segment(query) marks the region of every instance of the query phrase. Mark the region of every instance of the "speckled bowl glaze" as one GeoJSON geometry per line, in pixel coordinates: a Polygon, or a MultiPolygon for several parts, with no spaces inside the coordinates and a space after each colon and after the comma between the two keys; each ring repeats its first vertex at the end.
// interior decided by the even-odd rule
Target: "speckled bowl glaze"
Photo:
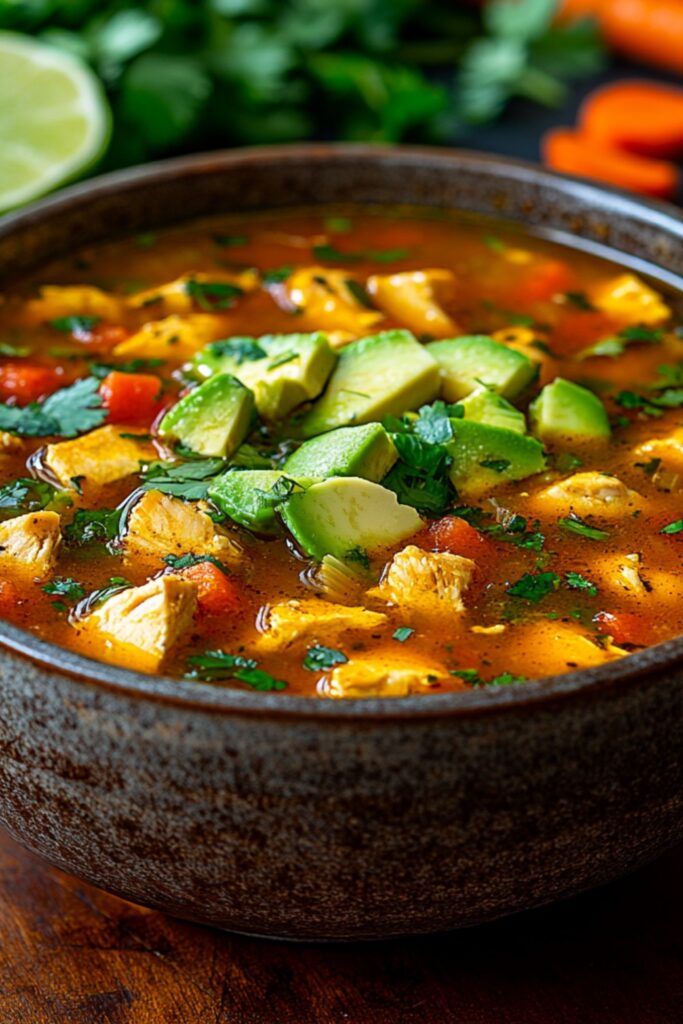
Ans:
{"type": "MultiPolygon", "coordinates": [[[[337,703],[145,676],[72,655],[9,625],[0,623],[0,821],[15,838],[53,863],[111,892],[180,916],[243,932],[301,939],[374,938],[471,925],[560,898],[630,871],[683,837],[683,638],[608,665],[499,691],[337,703]]],[[[455,207],[503,216],[584,244],[612,247],[628,264],[655,263],[659,278],[674,284],[683,273],[683,222],[676,211],[506,160],[459,152],[359,147],[309,146],[214,154],[154,165],[86,183],[4,219],[0,227],[0,272],[4,281],[78,245],[215,212],[347,201],[455,207]]]]}

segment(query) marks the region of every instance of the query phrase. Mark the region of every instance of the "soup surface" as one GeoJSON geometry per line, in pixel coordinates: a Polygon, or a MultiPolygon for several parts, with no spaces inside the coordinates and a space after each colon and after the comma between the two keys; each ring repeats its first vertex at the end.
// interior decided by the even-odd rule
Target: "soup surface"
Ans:
{"type": "Polygon", "coordinates": [[[0,614],[20,626],[81,653],[133,668],[252,688],[326,697],[427,694],[478,686],[501,686],[612,660],[683,633],[683,337],[675,295],[666,295],[630,271],[486,220],[403,210],[297,211],[213,220],[79,252],[8,290],[0,307],[0,614]]]}

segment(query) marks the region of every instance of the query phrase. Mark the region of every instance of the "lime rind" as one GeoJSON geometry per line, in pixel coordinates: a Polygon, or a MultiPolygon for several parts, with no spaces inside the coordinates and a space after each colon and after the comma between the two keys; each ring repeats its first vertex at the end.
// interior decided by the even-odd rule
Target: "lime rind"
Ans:
{"type": "Polygon", "coordinates": [[[101,84],[93,72],[78,59],[42,42],[14,33],[0,31],[0,211],[8,210],[30,201],[81,175],[98,161],[107,147],[111,133],[111,115],[101,84]]]}

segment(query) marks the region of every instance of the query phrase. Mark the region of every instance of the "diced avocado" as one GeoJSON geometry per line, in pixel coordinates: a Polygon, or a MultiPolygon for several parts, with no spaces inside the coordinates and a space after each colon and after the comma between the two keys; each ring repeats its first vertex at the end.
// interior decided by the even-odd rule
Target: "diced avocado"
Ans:
{"type": "Polygon", "coordinates": [[[395,447],[383,426],[377,422],[354,427],[343,427],[318,436],[307,441],[287,459],[284,469],[291,474],[326,480],[329,476],[354,476],[377,482],[387,474],[398,457],[395,447]]]}
{"type": "Polygon", "coordinates": [[[535,439],[511,430],[463,419],[452,419],[453,437],[446,447],[453,460],[449,470],[449,477],[461,496],[475,498],[507,482],[519,480],[542,471],[546,464],[542,445],[535,439]]]}
{"type": "Polygon", "coordinates": [[[442,394],[446,401],[455,402],[465,397],[479,385],[485,385],[509,399],[517,397],[538,375],[538,365],[523,354],[484,335],[474,335],[432,342],[425,347],[439,364],[442,381],[442,394]]]}
{"type": "Polygon", "coordinates": [[[533,433],[545,442],[560,442],[570,440],[608,439],[611,431],[608,417],[602,401],[591,391],[575,383],[562,378],[557,378],[551,383],[544,387],[537,398],[531,405],[529,410],[533,433]]]}
{"type": "Polygon", "coordinates": [[[257,338],[236,337],[212,343],[195,357],[190,366],[196,375],[205,378],[220,372],[229,372],[253,391],[258,414],[269,420],[286,417],[297,406],[318,396],[322,391],[338,359],[323,332],[311,334],[268,335],[257,338]]]}
{"type": "MultiPolygon", "coordinates": [[[[232,470],[215,478],[208,490],[209,498],[226,514],[235,522],[257,533],[277,533],[278,527],[275,511],[280,501],[298,481],[294,481],[279,470],[232,470]]],[[[307,485],[310,480],[301,481],[307,485]]]]}
{"type": "Polygon", "coordinates": [[[378,484],[355,477],[334,477],[291,495],[282,507],[282,519],[304,552],[319,561],[326,555],[331,554],[342,560],[357,558],[362,559],[367,554],[399,542],[416,533],[424,524],[414,508],[399,503],[394,493],[378,484]]]}
{"type": "Polygon", "coordinates": [[[229,457],[242,443],[250,430],[254,414],[254,397],[251,391],[229,374],[225,373],[211,378],[182,397],[162,419],[158,434],[165,440],[179,441],[188,448],[202,455],[229,457]]]}
{"type": "Polygon", "coordinates": [[[387,415],[399,415],[435,399],[439,389],[439,373],[437,363],[408,330],[393,330],[374,335],[349,344],[341,350],[338,363],[325,392],[303,419],[301,425],[301,436],[310,437],[343,426],[380,420],[387,415]]]}
{"type": "Polygon", "coordinates": [[[498,393],[482,386],[474,391],[461,402],[465,419],[514,431],[522,434],[526,433],[526,422],[524,414],[516,408],[498,393]]]}

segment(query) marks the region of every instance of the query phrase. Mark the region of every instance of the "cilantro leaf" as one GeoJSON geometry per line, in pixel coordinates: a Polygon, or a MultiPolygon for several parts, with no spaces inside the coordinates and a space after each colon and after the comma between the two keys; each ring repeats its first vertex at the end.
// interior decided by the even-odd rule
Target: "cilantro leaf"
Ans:
{"type": "Polygon", "coordinates": [[[67,546],[79,547],[94,543],[105,544],[115,539],[119,532],[123,510],[118,508],[110,509],[77,509],[72,521],[64,528],[64,536],[67,546]]]}
{"type": "Polygon", "coordinates": [[[253,337],[233,337],[228,339],[215,341],[209,344],[206,349],[208,355],[220,357],[227,356],[235,361],[237,365],[268,357],[266,352],[253,337]]]}
{"type": "Polygon", "coordinates": [[[191,279],[186,282],[184,287],[185,291],[202,310],[209,312],[224,310],[230,308],[238,297],[244,294],[243,288],[228,282],[219,281],[213,282],[199,281],[191,279]]]}
{"type": "Polygon", "coordinates": [[[392,635],[392,639],[394,639],[401,643],[403,643],[409,639],[415,631],[414,628],[403,626],[397,628],[392,635]]]}
{"type": "Polygon", "coordinates": [[[254,689],[261,691],[283,690],[287,686],[286,682],[275,678],[265,671],[258,669],[256,660],[238,655],[232,655],[222,650],[210,650],[198,655],[189,656],[187,662],[191,670],[184,676],[189,679],[199,679],[205,681],[212,681],[233,678],[245,683],[254,689]]]}
{"type": "Polygon", "coordinates": [[[568,571],[564,573],[566,585],[572,589],[583,590],[590,596],[596,596],[598,593],[598,587],[592,582],[580,573],[573,571],[568,571]]]}
{"type": "Polygon", "coordinates": [[[98,316],[70,315],[51,320],[49,323],[51,327],[59,331],[72,334],[76,337],[89,336],[94,326],[101,322],[101,317],[98,316]]]}
{"type": "Polygon", "coordinates": [[[75,609],[75,615],[79,618],[86,617],[89,613],[112,597],[135,585],[123,577],[116,576],[110,577],[109,584],[92,592],[86,597],[81,600],[75,609]]]}
{"type": "Polygon", "coordinates": [[[561,528],[584,538],[596,541],[601,541],[609,538],[609,532],[591,526],[580,517],[570,511],[568,516],[559,519],[558,524],[561,528]]]}
{"type": "Polygon", "coordinates": [[[0,520],[45,509],[61,497],[61,493],[52,485],[44,481],[31,478],[19,478],[0,487],[0,520]]]}
{"type": "Polygon", "coordinates": [[[103,379],[113,371],[132,374],[143,373],[151,369],[164,365],[165,360],[160,358],[137,358],[126,362],[118,363],[104,363],[94,362],[89,365],[90,373],[99,380],[103,379]]]}
{"type": "Polygon", "coordinates": [[[319,671],[329,669],[338,664],[348,663],[348,657],[339,650],[319,645],[315,645],[308,650],[303,662],[303,667],[310,671],[319,671]]]}
{"type": "Polygon", "coordinates": [[[50,582],[42,586],[42,591],[49,595],[63,595],[69,598],[73,601],[77,601],[84,597],[86,592],[84,586],[72,578],[57,576],[50,582]]]}
{"type": "Polygon", "coordinates": [[[506,589],[508,595],[529,601],[535,604],[556,590],[560,582],[560,578],[555,572],[543,572],[539,573],[526,573],[517,581],[506,589]]]}
{"type": "Polygon", "coordinates": [[[659,532],[666,535],[676,535],[683,532],[683,519],[679,519],[664,526],[659,532]]]}
{"type": "Polygon", "coordinates": [[[505,472],[510,467],[511,463],[508,459],[486,459],[479,462],[479,465],[483,467],[499,473],[505,472]]]}
{"type": "Polygon", "coordinates": [[[219,569],[226,575],[231,575],[230,570],[218,559],[214,556],[209,554],[199,555],[190,552],[179,556],[169,554],[163,557],[164,563],[172,569],[178,571],[203,563],[211,563],[219,569]]]}
{"type": "Polygon", "coordinates": [[[0,403],[0,429],[24,436],[42,437],[49,436],[73,437],[100,425],[108,414],[98,391],[99,383],[96,377],[88,377],[77,381],[73,385],[56,391],[41,403],[31,403],[23,408],[0,403]]]}
{"type": "Polygon", "coordinates": [[[419,411],[419,417],[414,426],[415,432],[425,441],[430,444],[444,444],[453,438],[453,429],[450,421],[448,408],[443,401],[437,401],[430,405],[422,406],[419,411]]]}
{"type": "Polygon", "coordinates": [[[142,490],[157,490],[190,501],[198,501],[206,498],[212,478],[226,468],[226,461],[220,458],[214,457],[179,462],[161,461],[150,462],[143,470],[142,490]]]}

